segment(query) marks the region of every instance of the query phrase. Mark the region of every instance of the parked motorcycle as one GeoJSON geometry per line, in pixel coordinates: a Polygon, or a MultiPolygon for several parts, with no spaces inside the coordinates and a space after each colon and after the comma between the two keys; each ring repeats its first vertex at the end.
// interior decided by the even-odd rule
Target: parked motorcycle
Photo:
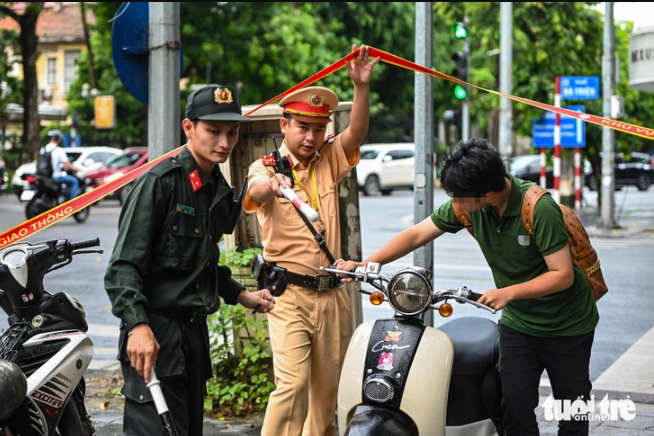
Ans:
{"type": "MultiPolygon", "coordinates": [[[[31,175],[26,178],[31,188],[23,191],[21,195],[21,201],[27,201],[25,209],[26,218],[30,219],[68,201],[70,187],[43,176],[39,175],[31,175]]],[[[90,212],[90,208],[86,207],[73,214],[73,218],[80,223],[84,222],[88,219],[90,212]]],[[[73,174],[79,181],[78,193],[82,193],[86,192],[86,182],[83,177],[73,174]]]]}
{"type": "Polygon", "coordinates": [[[410,435],[415,436],[486,436],[502,434],[500,410],[501,388],[498,368],[499,346],[498,324],[489,318],[469,316],[451,320],[436,329],[424,324],[424,315],[429,310],[435,310],[443,317],[451,316],[453,309],[450,302],[467,303],[495,314],[494,310],[475,301],[482,296],[464,287],[433,292],[430,271],[416,266],[403,269],[390,277],[380,274],[381,264],[370,263],[365,267],[359,267],[351,272],[330,268],[320,268],[324,272],[352,277],[359,285],[364,281],[379,290],[373,292],[359,287],[359,292],[370,295],[370,300],[375,306],[387,301],[396,312],[393,318],[367,321],[360,325],[354,333],[346,354],[339,384],[337,415],[339,434],[346,436],[410,435]]]}
{"type": "Polygon", "coordinates": [[[88,328],[83,307],[75,298],[64,292],[52,294],[43,289],[43,279],[45,274],[71,263],[73,255],[88,253],[103,253],[102,249],[87,250],[100,244],[98,238],[74,243],[64,239],[33,243],[17,243],[0,251],[0,306],[8,316],[9,328],[0,337],[0,436],[90,436],[94,434],[94,428],[84,403],[85,391],[84,373],[91,361],[94,352],[92,340],[86,335],[88,328]]]}

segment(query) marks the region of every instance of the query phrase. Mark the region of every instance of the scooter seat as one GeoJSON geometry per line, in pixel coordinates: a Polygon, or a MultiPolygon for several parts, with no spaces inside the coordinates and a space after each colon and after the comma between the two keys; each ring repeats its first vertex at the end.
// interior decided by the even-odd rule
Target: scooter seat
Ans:
{"type": "Polygon", "coordinates": [[[445,323],[437,328],[449,336],[453,342],[454,352],[452,375],[483,375],[499,361],[499,337],[498,324],[494,321],[487,318],[470,316],[454,319],[445,323]]]}

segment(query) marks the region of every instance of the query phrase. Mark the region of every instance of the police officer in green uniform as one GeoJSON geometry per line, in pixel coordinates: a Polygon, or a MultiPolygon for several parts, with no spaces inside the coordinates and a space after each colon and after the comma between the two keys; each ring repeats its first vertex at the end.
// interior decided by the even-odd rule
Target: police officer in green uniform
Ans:
{"type": "Polygon", "coordinates": [[[123,394],[125,398],[124,435],[163,435],[163,428],[148,388],[151,367],[155,367],[169,409],[179,435],[201,436],[206,382],[212,375],[207,317],[218,310],[221,297],[228,305],[240,304],[263,314],[274,308],[274,302],[268,290],[250,292],[232,278],[229,267],[218,265],[220,254],[218,244],[223,234],[234,230],[228,228],[240,211],[241,205],[234,200],[233,188],[228,185],[217,164],[227,160],[239,137],[240,123],[250,120],[242,116],[240,104],[234,87],[213,85],[197,90],[188,97],[186,113],[182,126],[188,141],[179,154],[158,164],[137,180],[121,211],[118,237],[105,276],[105,287],[112,304],[112,313],[121,319],[118,356],[124,376],[123,394]]]}
{"type": "MultiPolygon", "coordinates": [[[[361,263],[339,260],[336,264],[344,271],[369,262],[390,263],[448,232],[455,233],[464,228],[455,215],[453,205],[463,212],[469,212],[475,237],[491,270],[497,289],[487,290],[478,301],[497,310],[502,309],[500,324],[500,372],[503,392],[502,407],[502,425],[507,435],[539,435],[535,411],[539,401],[539,385],[543,370],[547,370],[554,398],[561,400],[589,400],[592,385],[589,376],[589,364],[594,333],[599,317],[591,287],[583,272],[572,260],[568,239],[568,232],[560,209],[550,195],[543,196],[536,204],[534,212],[533,236],[529,236],[521,217],[523,197],[533,183],[519,179],[506,172],[500,153],[484,140],[474,139],[462,143],[447,159],[441,171],[441,186],[452,198],[421,222],[399,233],[380,249],[361,263]]],[[[559,421],[559,435],[588,435],[588,420],[559,421]]]]}

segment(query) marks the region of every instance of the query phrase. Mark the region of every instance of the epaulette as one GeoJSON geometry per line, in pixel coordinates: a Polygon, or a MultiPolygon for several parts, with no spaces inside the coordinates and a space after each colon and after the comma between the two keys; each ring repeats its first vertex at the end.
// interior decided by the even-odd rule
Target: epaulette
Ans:
{"type": "Polygon", "coordinates": [[[175,169],[181,168],[181,165],[178,159],[178,156],[173,156],[172,158],[165,159],[153,167],[153,168],[149,171],[158,176],[162,176],[167,173],[175,169]]]}
{"type": "Polygon", "coordinates": [[[336,134],[334,133],[332,133],[326,137],[324,141],[324,144],[331,144],[333,143],[336,136],[336,134]]]}
{"type": "Polygon", "coordinates": [[[276,166],[276,161],[273,155],[260,155],[261,163],[262,161],[263,166],[276,166]]]}

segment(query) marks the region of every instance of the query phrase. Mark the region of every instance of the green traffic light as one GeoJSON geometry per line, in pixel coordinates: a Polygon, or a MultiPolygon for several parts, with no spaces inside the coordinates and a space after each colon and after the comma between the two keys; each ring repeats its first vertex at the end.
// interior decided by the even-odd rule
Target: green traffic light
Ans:
{"type": "Polygon", "coordinates": [[[454,97],[460,100],[463,100],[467,98],[467,90],[461,85],[456,85],[454,89],[454,97]]]}
{"type": "Polygon", "coordinates": [[[468,34],[468,32],[464,24],[462,23],[457,23],[457,24],[453,26],[453,32],[456,38],[459,39],[463,39],[467,38],[468,34]]]}

